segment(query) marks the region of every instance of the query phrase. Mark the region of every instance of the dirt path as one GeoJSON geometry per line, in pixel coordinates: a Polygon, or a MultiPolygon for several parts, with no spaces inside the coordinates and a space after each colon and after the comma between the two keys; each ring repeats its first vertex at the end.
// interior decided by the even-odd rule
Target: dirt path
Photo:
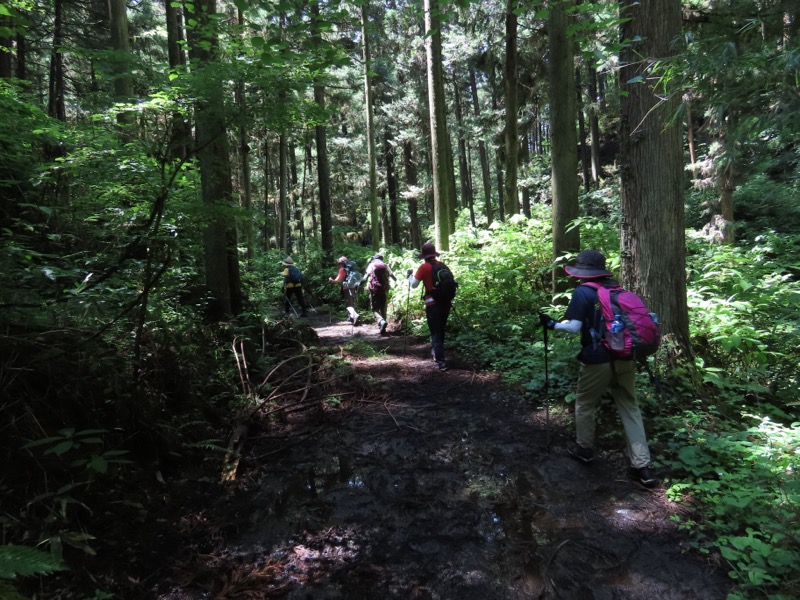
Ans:
{"type": "MultiPolygon", "coordinates": [[[[398,336],[379,337],[373,326],[330,325],[320,316],[311,319],[323,344],[338,344],[354,334],[373,345],[378,356],[352,360],[356,371],[375,380],[375,392],[325,423],[299,421],[277,435],[253,436],[238,471],[241,475],[231,494],[222,496],[215,481],[185,481],[173,488],[173,498],[184,492],[206,499],[203,509],[173,502],[162,517],[163,531],[152,539],[151,574],[137,582],[143,597],[170,600],[261,598],[314,599],[401,599],[481,600],[546,598],[575,599],[724,599],[731,585],[721,569],[712,568],[705,559],[688,551],[689,542],[669,521],[663,489],[646,490],[625,479],[622,456],[611,452],[589,467],[569,459],[562,450],[568,436],[555,416],[547,423],[542,412],[500,385],[495,375],[477,374],[454,358],[449,373],[435,371],[427,345],[398,336]]],[[[135,556],[132,563],[148,563],[147,557],[135,556]]]]}

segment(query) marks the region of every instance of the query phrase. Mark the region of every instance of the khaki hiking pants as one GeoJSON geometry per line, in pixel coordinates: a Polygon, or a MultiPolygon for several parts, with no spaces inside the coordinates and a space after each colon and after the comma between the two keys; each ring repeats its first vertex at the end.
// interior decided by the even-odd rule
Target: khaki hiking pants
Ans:
{"type": "Polygon", "coordinates": [[[633,468],[641,468],[650,464],[650,455],[642,418],[635,394],[635,362],[631,360],[618,360],[613,363],[581,365],[576,398],[575,415],[577,444],[585,448],[593,448],[595,441],[595,430],[596,426],[595,413],[604,392],[608,390],[611,394],[623,425],[627,449],[627,454],[633,468]]]}

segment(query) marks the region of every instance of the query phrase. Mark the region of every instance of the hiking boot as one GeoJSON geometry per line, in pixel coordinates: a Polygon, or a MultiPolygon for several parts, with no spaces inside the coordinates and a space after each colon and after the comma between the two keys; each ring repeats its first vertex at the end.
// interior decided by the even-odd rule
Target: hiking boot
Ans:
{"type": "Polygon", "coordinates": [[[436,361],[437,366],[440,371],[446,371],[449,369],[448,368],[445,361],[436,361]]]}
{"type": "Polygon", "coordinates": [[[387,322],[388,321],[384,320],[380,322],[379,329],[381,335],[382,335],[386,333],[387,326],[387,322]]]}
{"type": "Polygon", "coordinates": [[[658,484],[658,480],[655,475],[650,466],[646,466],[641,468],[629,467],[628,470],[628,475],[635,481],[648,488],[654,487],[658,484]]]}
{"type": "Polygon", "coordinates": [[[594,460],[594,456],[592,448],[585,448],[575,443],[568,445],[567,451],[570,456],[586,464],[590,463],[594,460]]]}

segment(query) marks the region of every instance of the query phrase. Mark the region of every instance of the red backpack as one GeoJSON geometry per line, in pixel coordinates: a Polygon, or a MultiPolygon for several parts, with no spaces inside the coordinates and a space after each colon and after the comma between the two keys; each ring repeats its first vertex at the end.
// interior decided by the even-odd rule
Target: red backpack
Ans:
{"type": "Polygon", "coordinates": [[[603,344],[615,359],[633,359],[642,360],[656,352],[659,346],[661,338],[658,316],[649,310],[640,296],[619,286],[606,287],[596,282],[585,282],[581,284],[596,289],[601,307],[602,317],[598,332],[603,344]]]}

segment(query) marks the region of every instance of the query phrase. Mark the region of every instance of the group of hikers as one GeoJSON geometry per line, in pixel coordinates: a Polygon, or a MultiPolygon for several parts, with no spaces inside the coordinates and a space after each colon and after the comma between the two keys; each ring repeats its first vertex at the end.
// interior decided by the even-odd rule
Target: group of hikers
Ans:
{"type": "MultiPolygon", "coordinates": [[[[631,334],[626,332],[627,340],[620,347],[613,346],[614,339],[620,341],[619,328],[635,330],[639,317],[612,313],[616,311],[624,312],[625,305],[619,294],[635,295],[622,289],[605,266],[606,260],[603,254],[594,250],[586,250],[577,256],[574,263],[565,267],[565,272],[578,281],[563,318],[560,322],[543,313],[538,316],[544,329],[580,336],[579,368],[575,406],[576,441],[567,447],[568,455],[586,465],[594,460],[596,413],[605,391],[610,393],[622,422],[629,465],[628,476],[646,487],[653,487],[659,483],[652,470],[648,444],[635,390],[636,352],[630,345],[631,334]],[[613,308],[609,307],[612,295],[614,299],[613,308]]],[[[409,286],[415,289],[422,283],[424,288],[422,297],[431,341],[431,355],[439,371],[448,371],[445,355],[445,333],[457,285],[450,271],[438,258],[440,254],[433,243],[425,243],[417,257],[424,262],[415,270],[410,268],[406,273],[409,286]]],[[[356,290],[367,281],[371,305],[380,334],[385,334],[387,326],[387,302],[390,280],[398,281],[381,254],[374,254],[362,276],[358,271],[356,263],[343,256],[339,258],[337,275],[328,279],[329,283],[340,286],[340,293],[351,324],[356,326],[360,316],[356,309],[356,290]]],[[[298,279],[292,259],[288,257],[283,262],[285,308],[287,315],[291,307],[289,296],[293,295],[305,317],[307,308],[302,295],[302,275],[298,279]]],[[[657,317],[642,305],[644,320],[657,329],[657,317]]]]}

